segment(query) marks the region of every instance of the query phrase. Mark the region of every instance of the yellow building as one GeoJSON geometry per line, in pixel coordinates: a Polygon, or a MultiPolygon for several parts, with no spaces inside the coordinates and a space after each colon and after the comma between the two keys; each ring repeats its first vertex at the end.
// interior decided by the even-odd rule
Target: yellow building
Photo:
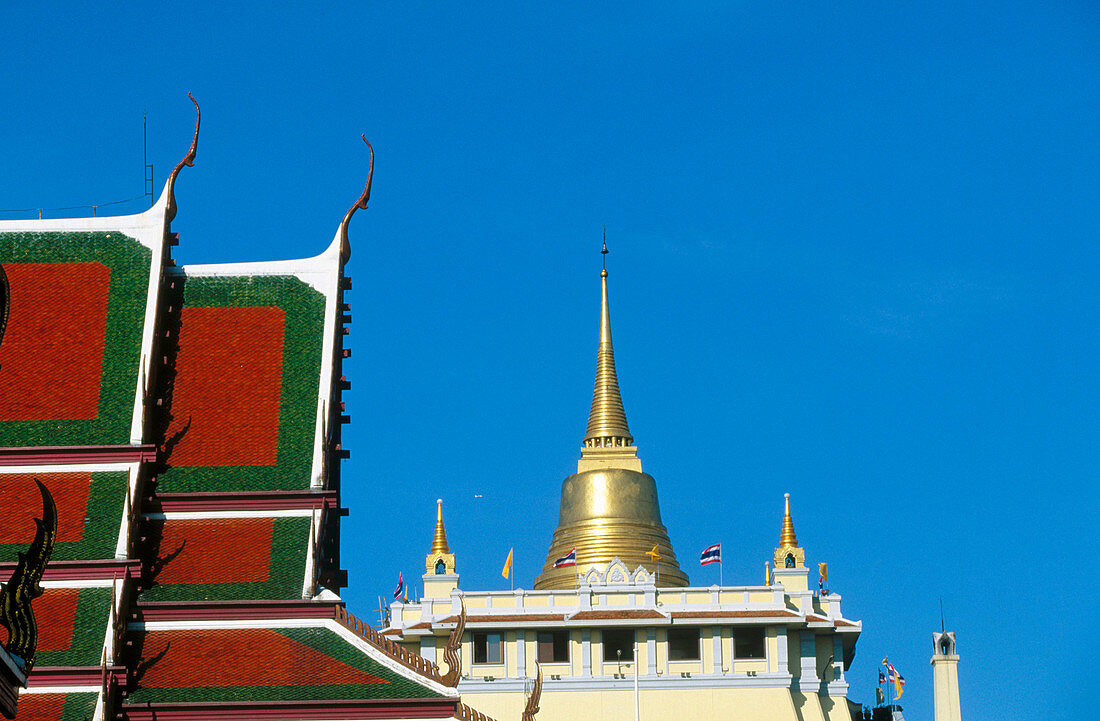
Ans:
{"type": "Polygon", "coordinates": [[[618,387],[611,338],[607,275],[604,269],[596,384],[577,472],[563,481],[559,519],[542,572],[531,590],[475,591],[460,588],[455,556],[447,544],[440,500],[433,543],[426,559],[423,597],[417,602],[391,604],[388,636],[448,669],[447,654],[460,665],[459,691],[477,709],[498,718],[519,718],[537,675],[543,680],[538,721],[616,721],[621,719],[851,721],[844,673],[852,659],[862,623],[843,618],[840,594],[816,594],[809,585],[804,549],[797,543],[787,497],[773,572],[766,568],[762,585],[692,587],[678,564],[660,516],[655,479],[644,472],[629,430],[618,387]]]}

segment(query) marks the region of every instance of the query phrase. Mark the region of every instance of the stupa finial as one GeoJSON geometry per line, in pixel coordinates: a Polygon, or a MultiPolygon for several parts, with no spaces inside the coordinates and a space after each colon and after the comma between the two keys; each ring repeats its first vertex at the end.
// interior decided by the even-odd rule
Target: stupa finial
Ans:
{"type": "Polygon", "coordinates": [[[780,542],[780,547],[798,547],[798,543],[793,526],[793,522],[790,511],[790,493],[785,493],[785,509],[780,542]]]}
{"type": "Polygon", "coordinates": [[[628,427],[617,379],[611,333],[607,281],[606,258],[607,250],[605,237],[602,252],[605,265],[601,272],[601,308],[596,376],[593,396],[584,443],[585,447],[623,447],[632,445],[633,440],[628,427]]]}
{"type": "Polygon", "coordinates": [[[445,554],[450,553],[445,531],[442,514],[442,500],[437,498],[437,517],[432,546],[429,552],[430,554],[441,553],[445,554]]]}

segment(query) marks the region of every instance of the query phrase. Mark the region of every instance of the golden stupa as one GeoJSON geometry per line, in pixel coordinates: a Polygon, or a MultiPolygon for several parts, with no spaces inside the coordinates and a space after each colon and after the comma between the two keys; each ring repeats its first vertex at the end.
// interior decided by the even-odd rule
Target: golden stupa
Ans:
{"type": "Polygon", "coordinates": [[[643,472],[627,423],[618,385],[611,336],[606,268],[601,272],[602,296],[596,379],[592,403],[577,472],[565,479],[562,486],[559,519],[542,572],[535,581],[534,589],[545,590],[577,588],[580,577],[593,567],[604,569],[617,556],[631,571],[640,565],[656,575],[659,586],[688,586],[688,578],[680,568],[660,516],[656,486],[653,477],[643,472]],[[568,555],[575,548],[577,565],[554,568],[555,561],[568,555]],[[653,557],[654,548],[659,559],[653,557]]]}

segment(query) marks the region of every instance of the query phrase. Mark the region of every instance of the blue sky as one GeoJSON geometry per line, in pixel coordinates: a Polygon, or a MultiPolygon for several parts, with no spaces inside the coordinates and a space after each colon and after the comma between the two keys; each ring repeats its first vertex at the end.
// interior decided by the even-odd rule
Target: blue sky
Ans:
{"type": "Polygon", "coordinates": [[[930,633],[939,627],[939,598],[959,641],[963,713],[974,721],[1082,715],[1097,638],[1093,625],[1077,616],[1096,594],[1100,384],[1098,380],[1100,5],[1070,1],[913,5],[792,3],[561,5],[551,7],[370,3],[361,8],[197,3],[118,8],[9,3],[1,10],[0,209],[100,204],[142,193],[142,112],[147,111],[157,191],[190,142],[192,90],[205,113],[198,158],[178,184],[181,263],[305,257],[323,249],[362,186],[367,159],[357,135],[366,131],[378,153],[371,209],[354,220],[352,361],[343,543],[351,609],[368,618],[400,572],[416,577],[430,542],[435,498],[443,497],[449,538],[466,588],[506,588],[498,568],[514,545],[518,586],[530,586],[550,544],[561,480],[576,468],[595,366],[600,230],[607,225],[614,336],[624,402],[645,468],[657,478],[664,522],[692,582],[710,585],[717,575],[692,560],[710,543],[724,543],[726,583],[756,583],[779,535],[783,492],[792,492],[795,525],[809,562],[826,561],[847,615],[865,622],[850,678],[853,699],[872,702],[877,663],[887,654],[907,679],[906,718],[931,719],[930,633]]]}

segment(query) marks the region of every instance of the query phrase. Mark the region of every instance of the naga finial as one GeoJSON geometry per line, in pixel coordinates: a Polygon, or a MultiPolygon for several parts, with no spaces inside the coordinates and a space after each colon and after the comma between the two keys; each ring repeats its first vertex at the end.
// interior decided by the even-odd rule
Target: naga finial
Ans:
{"type": "Polygon", "coordinates": [[[539,705],[541,697],[543,678],[541,666],[536,659],[535,663],[537,672],[535,682],[530,696],[528,698],[520,721],[534,721],[535,717],[539,710],[539,705]]]}
{"type": "Polygon", "coordinates": [[[448,672],[442,678],[442,682],[445,686],[456,687],[461,676],[461,658],[459,653],[466,620],[466,609],[463,601],[460,597],[461,611],[456,626],[451,632],[444,650],[443,659],[448,665],[448,672]]]}
{"type": "Polygon", "coordinates": [[[26,553],[18,552],[18,562],[9,580],[0,593],[0,624],[9,631],[9,639],[3,646],[21,664],[23,672],[29,674],[33,667],[38,638],[37,627],[31,604],[32,600],[42,595],[43,591],[39,584],[51,555],[57,531],[57,516],[55,503],[48,489],[35,478],[42,499],[43,507],[42,519],[35,519],[36,529],[35,537],[26,553]]]}
{"type": "Polygon", "coordinates": [[[197,151],[197,146],[201,117],[201,113],[198,103],[189,91],[188,96],[196,107],[196,123],[192,142],[188,152],[172,171],[167,182],[167,189],[168,199],[166,213],[166,223],[170,223],[175,218],[177,209],[174,193],[174,184],[181,169],[185,166],[193,166],[197,151]]]}
{"type": "Polygon", "coordinates": [[[366,209],[370,196],[372,183],[374,162],[374,154],[373,147],[363,134],[361,138],[368,148],[370,156],[368,175],[364,189],[358,200],[349,208],[340,225],[341,259],[345,264],[350,258],[351,250],[347,232],[351,218],[358,209],[366,209]]]}

